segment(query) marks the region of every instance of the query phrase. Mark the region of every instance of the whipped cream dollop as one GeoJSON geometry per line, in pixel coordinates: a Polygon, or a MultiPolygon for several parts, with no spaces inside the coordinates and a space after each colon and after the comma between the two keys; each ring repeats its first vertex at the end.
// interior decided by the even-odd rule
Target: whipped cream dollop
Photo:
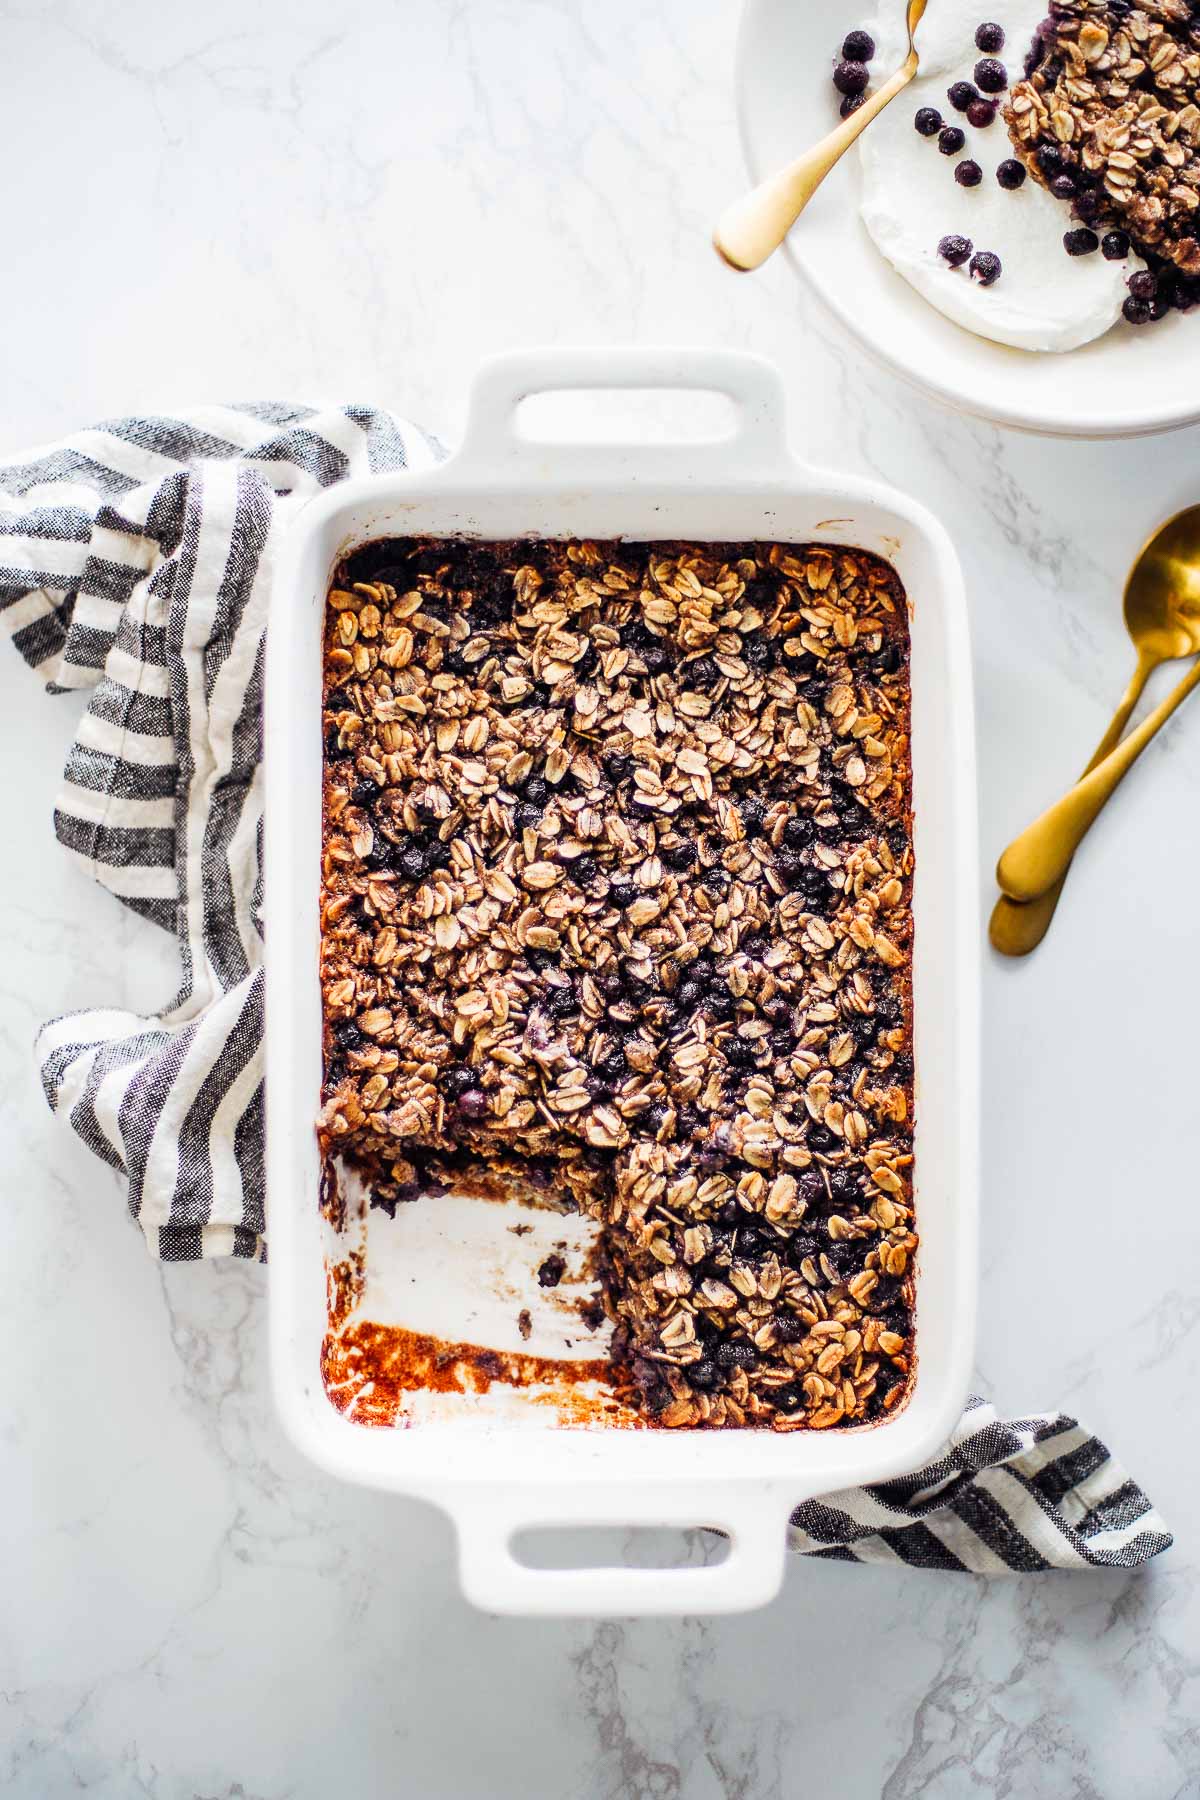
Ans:
{"type": "MultiPolygon", "coordinates": [[[[985,20],[1003,26],[1006,44],[996,55],[1006,65],[1010,86],[1022,78],[1024,58],[1046,9],[1045,0],[933,0],[915,35],[921,63],[917,79],[868,127],[858,142],[862,174],[861,216],[875,244],[897,271],[932,305],[962,327],[994,341],[1032,351],[1067,351],[1099,337],[1119,318],[1130,274],[1145,266],[1137,255],[1108,262],[1099,251],[1072,258],[1063,247],[1064,233],[1079,226],[1070,209],[1030,177],[1016,190],[1002,189],[995,178],[998,165],[1016,155],[1000,112],[1008,93],[984,96],[999,103],[993,124],[977,129],[948,102],[947,89],[955,81],[973,82],[974,66],[985,53],[975,45],[975,31],[985,20]],[[938,255],[938,242],[950,233],[968,237],[976,251],[991,251],[1001,259],[1002,273],[994,285],[982,286],[963,266],[952,270],[938,255]],[[914,128],[914,115],[920,107],[936,108],[946,125],[962,128],[966,142],[953,156],[940,153],[936,136],[922,137],[914,128]],[[953,169],[966,158],[979,164],[983,180],[973,189],[956,184],[953,169]]],[[[877,44],[870,70],[874,88],[905,59],[904,0],[884,0],[874,21],[865,24],[877,44]]]]}

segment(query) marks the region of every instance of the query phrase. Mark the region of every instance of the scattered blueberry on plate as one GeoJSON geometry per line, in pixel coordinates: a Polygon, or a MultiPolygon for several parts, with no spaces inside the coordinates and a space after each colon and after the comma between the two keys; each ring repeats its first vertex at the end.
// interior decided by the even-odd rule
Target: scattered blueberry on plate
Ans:
{"type": "Polygon", "coordinates": [[[969,274],[983,286],[990,286],[998,279],[1002,271],[1001,259],[994,253],[984,251],[973,254],[969,264],[969,274]]]}
{"type": "Polygon", "coordinates": [[[835,67],[833,73],[833,82],[838,91],[846,96],[861,94],[868,84],[869,74],[865,64],[856,60],[843,58],[835,67]]]}
{"type": "Polygon", "coordinates": [[[970,239],[958,234],[950,234],[942,238],[938,245],[938,255],[952,267],[960,267],[971,255],[973,247],[970,239]]]}
{"type": "Polygon", "coordinates": [[[983,93],[1000,93],[1008,86],[1007,72],[1003,63],[993,57],[985,57],[976,63],[973,73],[976,85],[983,93]]]}

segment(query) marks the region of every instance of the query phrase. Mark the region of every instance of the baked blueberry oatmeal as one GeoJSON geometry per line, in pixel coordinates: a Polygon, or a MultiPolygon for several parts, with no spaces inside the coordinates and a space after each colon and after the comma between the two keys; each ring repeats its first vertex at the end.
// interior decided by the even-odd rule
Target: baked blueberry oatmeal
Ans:
{"type": "Polygon", "coordinates": [[[1132,278],[1124,317],[1137,324],[1161,316],[1172,306],[1188,310],[1200,300],[1200,241],[1197,236],[1200,201],[1200,24],[1187,0],[1053,0],[1048,18],[1041,25],[1006,114],[1011,133],[1035,179],[1071,205],[1096,244],[1104,233],[1136,249],[1149,265],[1146,273],[1132,278]]]}
{"type": "Polygon", "coordinates": [[[819,544],[380,540],[349,555],[335,576],[326,613],[321,977],[324,1009],[323,1151],[355,1165],[385,1208],[478,1180],[580,1209],[601,1225],[599,1287],[619,1376],[647,1422],[672,1427],[830,1428],[871,1421],[904,1399],[912,1365],[913,1137],[910,696],[906,599],[894,570],[869,553],[819,544]]]}

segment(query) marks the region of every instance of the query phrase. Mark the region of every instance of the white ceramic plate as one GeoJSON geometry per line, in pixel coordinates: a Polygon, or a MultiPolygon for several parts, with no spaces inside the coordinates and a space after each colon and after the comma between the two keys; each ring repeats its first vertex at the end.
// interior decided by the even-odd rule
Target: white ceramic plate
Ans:
{"type": "MultiPolygon", "coordinates": [[[[955,408],[1038,433],[1087,437],[1132,436],[1176,428],[1200,420],[1200,313],[1176,314],[1141,330],[1120,324],[1102,338],[1073,352],[1047,355],[1013,349],[978,338],[949,321],[919,297],[874,248],[858,216],[859,159],[853,150],[832,173],[791,232],[786,251],[822,299],[874,357],[955,408]]],[[[737,76],[738,111],[744,151],[754,182],[783,164],[836,123],[828,76],[834,52],[846,30],[861,21],[858,13],[817,0],[747,0],[741,32],[737,76]]],[[[868,3],[861,8],[863,22],[875,8],[868,3]]]]}

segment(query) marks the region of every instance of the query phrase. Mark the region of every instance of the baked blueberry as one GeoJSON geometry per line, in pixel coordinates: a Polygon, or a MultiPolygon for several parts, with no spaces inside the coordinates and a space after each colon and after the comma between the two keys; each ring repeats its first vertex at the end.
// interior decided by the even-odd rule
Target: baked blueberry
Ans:
{"type": "Polygon", "coordinates": [[[1188,302],[1182,297],[1186,278],[1172,265],[1165,265],[1156,273],[1157,288],[1156,299],[1164,301],[1170,306],[1179,306],[1181,310],[1186,309],[1188,302]]]}
{"type": "Polygon", "coordinates": [[[660,847],[660,858],[671,869],[680,873],[686,872],[694,866],[698,854],[695,844],[685,838],[667,848],[660,847]]]}
{"type": "Polygon", "coordinates": [[[1086,227],[1080,227],[1064,233],[1063,244],[1068,255],[1075,257],[1092,254],[1099,248],[1099,240],[1095,232],[1086,227]]]}
{"type": "Polygon", "coordinates": [[[545,1001],[546,1009],[554,1019],[564,1019],[575,1015],[579,1010],[579,1003],[572,986],[553,986],[548,990],[545,1001]]]}
{"type": "Polygon", "coordinates": [[[775,868],[780,877],[789,887],[794,886],[801,874],[804,865],[799,851],[783,845],[776,853],[774,861],[775,868]]]}
{"type": "Polygon", "coordinates": [[[738,810],[747,836],[753,836],[761,832],[766,810],[765,804],[759,797],[751,795],[738,800],[738,810]]]}
{"type": "Polygon", "coordinates": [[[681,675],[682,686],[695,691],[702,691],[716,684],[721,678],[720,672],[715,663],[710,657],[702,656],[685,666],[681,675]]]}

